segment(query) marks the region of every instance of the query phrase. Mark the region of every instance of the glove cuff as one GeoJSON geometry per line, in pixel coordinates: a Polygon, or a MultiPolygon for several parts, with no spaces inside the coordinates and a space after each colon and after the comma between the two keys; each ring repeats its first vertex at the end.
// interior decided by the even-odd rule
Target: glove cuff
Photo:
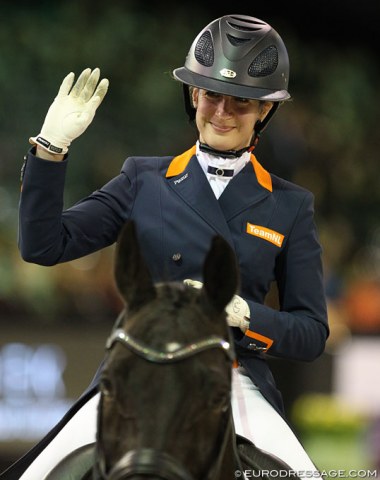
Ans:
{"type": "Polygon", "coordinates": [[[50,142],[40,134],[34,137],[30,137],[29,139],[29,143],[33,145],[37,145],[41,147],[50,153],[53,154],[59,155],[60,154],[65,154],[69,151],[68,150],[67,146],[63,147],[60,147],[55,145],[50,142]]]}
{"type": "Polygon", "coordinates": [[[241,331],[245,334],[248,329],[249,329],[250,323],[248,320],[244,319],[241,322],[240,327],[241,331]]]}

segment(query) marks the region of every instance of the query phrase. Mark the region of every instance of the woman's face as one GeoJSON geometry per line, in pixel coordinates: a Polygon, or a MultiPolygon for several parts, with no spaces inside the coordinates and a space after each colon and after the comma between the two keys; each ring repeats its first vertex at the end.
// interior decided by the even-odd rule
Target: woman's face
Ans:
{"type": "Polygon", "coordinates": [[[192,89],[192,100],[194,108],[196,108],[196,123],[199,133],[199,138],[200,142],[205,143],[211,147],[218,150],[237,150],[249,146],[254,132],[254,126],[258,120],[263,120],[272,106],[271,102],[261,103],[257,100],[248,99],[224,95],[197,88],[192,89]]]}

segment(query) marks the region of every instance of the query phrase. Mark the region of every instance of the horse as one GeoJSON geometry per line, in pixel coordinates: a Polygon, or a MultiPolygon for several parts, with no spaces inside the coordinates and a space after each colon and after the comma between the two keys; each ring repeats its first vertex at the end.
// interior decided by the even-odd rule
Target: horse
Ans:
{"type": "Polygon", "coordinates": [[[228,243],[220,236],[214,236],[203,265],[203,288],[199,290],[180,282],[154,283],[139,248],[136,227],[132,221],[124,227],[117,243],[114,272],[117,288],[125,304],[106,343],[106,355],[101,371],[96,443],[82,447],[60,462],[45,480],[143,480],[230,480],[243,475],[244,470],[256,471],[255,478],[270,478],[259,472],[289,469],[282,461],[260,450],[248,441],[235,434],[231,408],[231,374],[235,356],[231,334],[226,319],[225,308],[238,289],[238,269],[234,253],[228,243]]]}

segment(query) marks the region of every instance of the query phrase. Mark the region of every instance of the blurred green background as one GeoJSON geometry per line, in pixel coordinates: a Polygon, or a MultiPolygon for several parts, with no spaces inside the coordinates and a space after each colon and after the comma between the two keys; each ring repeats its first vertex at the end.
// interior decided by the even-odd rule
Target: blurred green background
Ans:
{"type": "MultiPolygon", "coordinates": [[[[196,138],[184,112],[181,86],[172,79],[171,71],[183,63],[192,40],[208,22],[225,13],[241,13],[256,16],[268,22],[280,33],[288,48],[291,66],[290,89],[293,99],[282,107],[264,134],[256,151],[258,158],[267,169],[314,192],[316,200],[316,218],[323,246],[326,283],[332,332],[326,353],[314,364],[307,366],[273,360],[273,367],[283,391],[289,416],[321,468],[369,468],[380,463],[380,427],[376,426],[380,408],[369,408],[365,401],[343,407],[336,360],[356,339],[378,341],[380,330],[380,270],[379,99],[379,44],[377,37],[380,9],[378,1],[347,2],[337,0],[299,5],[286,2],[249,3],[236,1],[227,9],[198,2],[82,1],[0,2],[0,145],[0,320],[1,328],[0,347],[10,341],[27,341],[27,331],[48,331],[59,338],[60,329],[97,331],[99,339],[105,338],[121,305],[112,277],[113,247],[68,264],[47,268],[29,264],[21,260],[17,247],[17,229],[20,168],[29,146],[28,137],[38,133],[48,109],[64,76],[71,70],[78,74],[86,67],[100,67],[102,75],[110,79],[110,89],[90,128],[71,147],[65,202],[69,205],[101,186],[118,173],[127,155],[177,155],[193,144],[196,138]],[[343,428],[335,412],[343,410],[347,413],[343,428]],[[314,423],[306,421],[316,412],[320,415],[314,423]]],[[[4,447],[3,464],[18,456],[24,447],[14,445],[11,453],[4,447]]],[[[95,369],[103,351],[101,343],[88,371],[95,369]]],[[[86,386],[84,382],[73,395],[79,394],[86,386]]],[[[85,334],[82,351],[86,352],[85,334]]]]}

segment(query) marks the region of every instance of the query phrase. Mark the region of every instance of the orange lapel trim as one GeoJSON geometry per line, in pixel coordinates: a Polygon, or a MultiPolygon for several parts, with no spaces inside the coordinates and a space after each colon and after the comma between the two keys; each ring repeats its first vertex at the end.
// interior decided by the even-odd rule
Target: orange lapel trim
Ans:
{"type": "Polygon", "coordinates": [[[263,166],[259,163],[254,154],[251,153],[251,162],[253,166],[258,182],[260,185],[271,192],[273,191],[272,181],[270,173],[262,167],[263,166]]]}
{"type": "Polygon", "coordinates": [[[170,164],[166,173],[166,178],[168,178],[179,175],[184,171],[188,164],[190,160],[196,153],[196,146],[194,145],[193,147],[176,157],[172,160],[170,164]]]}
{"type": "MultiPolygon", "coordinates": [[[[171,162],[166,173],[166,178],[168,178],[179,175],[184,171],[188,164],[190,160],[196,153],[196,147],[194,144],[190,149],[179,155],[174,158],[171,162]]],[[[264,169],[253,154],[251,154],[251,161],[259,184],[266,189],[272,192],[273,190],[271,177],[268,171],[264,169]]]]}

